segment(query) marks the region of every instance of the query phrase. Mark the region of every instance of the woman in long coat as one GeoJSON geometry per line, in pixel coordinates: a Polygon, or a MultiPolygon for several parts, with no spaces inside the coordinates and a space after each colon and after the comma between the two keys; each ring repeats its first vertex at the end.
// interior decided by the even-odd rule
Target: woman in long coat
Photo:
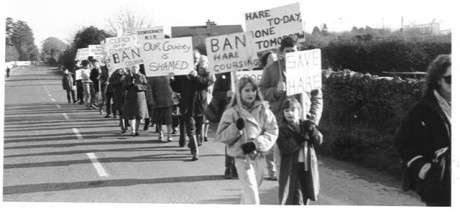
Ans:
{"type": "Polygon", "coordinates": [[[147,81],[146,76],[139,72],[139,65],[135,65],[131,67],[130,73],[126,77],[123,83],[123,87],[126,91],[125,100],[123,107],[123,118],[129,120],[132,128],[131,136],[137,136],[139,135],[138,131],[141,119],[149,118],[147,104],[145,96],[145,92],[147,88],[147,81]]]}
{"type": "Polygon", "coordinates": [[[151,91],[147,92],[152,94],[153,104],[153,114],[152,118],[154,123],[156,123],[159,128],[159,140],[162,141],[163,139],[163,130],[162,125],[166,125],[167,129],[167,142],[172,142],[172,113],[174,103],[173,98],[173,92],[170,86],[170,82],[168,76],[161,76],[159,77],[154,77],[151,91]]]}
{"type": "Polygon", "coordinates": [[[121,132],[122,134],[126,132],[126,125],[128,124],[127,121],[122,118],[123,105],[124,101],[124,97],[123,82],[125,78],[125,73],[122,69],[118,69],[114,72],[113,72],[109,79],[109,85],[111,85],[113,94],[113,112],[117,112],[118,111],[120,123],[119,124],[121,128],[121,132]]]}
{"type": "Polygon", "coordinates": [[[451,206],[451,142],[451,71],[451,55],[440,55],[431,63],[427,70],[422,98],[409,112],[403,121],[399,128],[395,138],[395,142],[403,161],[403,190],[415,190],[427,206],[451,206]]]}

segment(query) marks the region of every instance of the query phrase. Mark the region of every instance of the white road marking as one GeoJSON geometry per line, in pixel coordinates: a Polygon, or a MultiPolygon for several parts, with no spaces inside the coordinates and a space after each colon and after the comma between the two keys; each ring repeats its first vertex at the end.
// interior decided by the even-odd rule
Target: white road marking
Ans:
{"type": "Polygon", "coordinates": [[[48,96],[51,97],[52,97],[52,95],[48,93],[48,96]]]}
{"type": "Polygon", "coordinates": [[[65,119],[68,120],[69,120],[69,118],[67,114],[66,113],[62,113],[65,119]]]}
{"type": "Polygon", "coordinates": [[[83,140],[83,138],[81,134],[80,133],[77,128],[72,128],[72,130],[76,136],[79,140],[83,140]]]}
{"type": "Polygon", "coordinates": [[[51,98],[51,101],[55,102],[55,99],[53,98],[51,98]]]}
{"type": "Polygon", "coordinates": [[[56,104],[57,108],[60,109],[61,109],[61,106],[58,104],[56,104]]]}
{"type": "Polygon", "coordinates": [[[105,177],[109,176],[104,169],[97,159],[97,158],[94,153],[86,153],[89,158],[93,164],[93,166],[94,166],[96,170],[99,175],[99,176],[104,177],[105,177]]]}

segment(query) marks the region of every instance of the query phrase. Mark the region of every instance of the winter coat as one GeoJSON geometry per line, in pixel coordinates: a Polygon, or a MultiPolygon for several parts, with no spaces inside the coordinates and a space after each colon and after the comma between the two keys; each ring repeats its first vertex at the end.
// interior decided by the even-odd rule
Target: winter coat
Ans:
{"type": "Polygon", "coordinates": [[[303,197],[316,202],[320,187],[318,167],[316,153],[312,143],[304,141],[300,133],[296,132],[292,126],[287,124],[280,125],[279,135],[277,140],[277,144],[281,154],[279,178],[279,196],[280,204],[294,204],[294,197],[298,187],[294,184],[298,184],[298,176],[292,176],[297,174],[299,154],[300,148],[303,147],[304,149],[305,170],[310,178],[311,183],[307,186],[314,187],[307,192],[302,192],[303,197]]]}
{"type": "Polygon", "coordinates": [[[162,108],[169,107],[174,105],[173,100],[173,92],[170,86],[170,81],[168,77],[166,76],[158,76],[160,77],[155,77],[153,78],[152,91],[149,92],[152,93],[153,103],[153,108],[162,108]]]}
{"type": "Polygon", "coordinates": [[[205,110],[207,106],[207,90],[214,82],[213,76],[208,69],[198,66],[195,70],[198,72],[197,76],[193,77],[189,75],[181,75],[176,77],[170,81],[170,85],[173,91],[181,94],[181,97],[179,103],[180,110],[182,115],[186,117],[190,117],[203,116],[205,110]]]}
{"type": "MultiPolygon", "coordinates": [[[[285,70],[284,61],[278,60],[265,68],[263,72],[262,77],[259,83],[259,87],[264,99],[270,103],[270,108],[279,120],[282,116],[281,106],[288,96],[286,96],[286,93],[277,93],[277,86],[280,81],[280,73],[279,71],[280,67],[285,70]]],[[[310,109],[307,115],[308,119],[314,122],[318,125],[322,114],[323,106],[323,101],[321,88],[317,90],[314,90],[309,93],[306,93],[306,99],[304,99],[304,103],[305,109],[310,109]]],[[[287,82],[284,70],[281,79],[282,81],[287,82]]],[[[294,97],[300,102],[300,94],[295,95],[291,95],[294,97]]]]}
{"type": "Polygon", "coordinates": [[[105,91],[107,93],[112,93],[112,86],[110,84],[106,85],[106,82],[108,82],[109,76],[108,77],[109,73],[107,66],[100,66],[101,70],[100,79],[103,92],[105,91]],[[107,87],[106,89],[104,88],[107,87]]]}
{"type": "Polygon", "coordinates": [[[128,74],[123,82],[123,88],[126,92],[123,107],[123,111],[122,115],[124,119],[144,119],[149,118],[149,115],[145,95],[145,91],[147,88],[147,80],[144,74],[139,73],[132,76],[128,74]]]}
{"type": "Polygon", "coordinates": [[[90,79],[93,83],[94,88],[95,90],[95,92],[99,92],[99,71],[100,67],[99,69],[95,68],[93,68],[90,73],[90,79]]]}
{"type": "MultiPolygon", "coordinates": [[[[155,77],[146,77],[147,81],[147,89],[145,93],[146,99],[148,106],[153,106],[153,92],[152,94],[153,90],[153,78],[155,77]]],[[[149,114],[151,114],[154,112],[149,112],[149,114]]]]}
{"type": "Polygon", "coordinates": [[[109,86],[110,84],[112,88],[113,98],[113,106],[114,110],[122,111],[124,101],[124,97],[123,82],[125,78],[125,74],[123,71],[119,70],[114,72],[113,72],[109,79],[109,86]]]}
{"type": "Polygon", "coordinates": [[[74,82],[72,77],[72,73],[69,72],[68,74],[64,74],[62,80],[62,86],[64,90],[68,91],[72,90],[72,89],[74,82]]]}
{"type": "MultiPolygon", "coordinates": [[[[445,204],[450,204],[451,199],[450,195],[451,191],[451,168],[450,164],[451,160],[451,125],[440,107],[436,98],[432,92],[420,100],[410,111],[404,119],[397,132],[395,139],[395,143],[402,158],[403,162],[403,189],[406,190],[412,189],[417,191],[421,197],[421,200],[427,202],[435,202],[445,204]],[[428,163],[435,158],[435,151],[448,146],[446,158],[445,173],[442,182],[443,188],[437,188],[436,192],[426,192],[428,186],[432,184],[425,177],[425,181],[419,178],[418,174],[425,163],[428,163]],[[422,158],[415,159],[408,167],[408,162],[419,156],[422,158]]],[[[428,171],[427,176],[431,172],[428,171]]]]}
{"type": "Polygon", "coordinates": [[[274,115],[270,110],[267,105],[259,101],[255,101],[254,105],[252,109],[248,109],[244,106],[241,110],[236,105],[229,108],[223,113],[222,117],[217,130],[217,141],[226,144],[228,148],[227,152],[229,156],[240,158],[244,158],[245,156],[241,147],[245,143],[245,138],[236,127],[236,120],[239,118],[244,118],[245,122],[245,131],[248,141],[254,142],[259,153],[266,154],[275,143],[278,136],[278,126],[274,115]]]}
{"type": "Polygon", "coordinates": [[[225,110],[231,99],[231,98],[227,97],[227,92],[232,89],[231,88],[231,73],[225,73],[221,74],[216,74],[215,77],[216,81],[214,85],[212,95],[212,99],[216,100],[216,102],[212,102],[208,105],[217,105],[213,108],[217,110],[217,114],[219,118],[220,118],[225,110]]]}

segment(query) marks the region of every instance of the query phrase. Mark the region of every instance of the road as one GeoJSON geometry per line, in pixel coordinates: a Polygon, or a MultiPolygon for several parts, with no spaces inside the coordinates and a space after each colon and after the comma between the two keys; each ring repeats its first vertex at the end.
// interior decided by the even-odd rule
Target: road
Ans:
{"type": "MultiPolygon", "coordinates": [[[[193,162],[189,161],[191,157],[189,150],[178,146],[178,136],[174,135],[174,141],[170,143],[157,142],[157,134],[150,130],[140,132],[141,136],[135,137],[120,134],[117,120],[112,118],[106,119],[96,110],[85,110],[83,105],[67,103],[65,93],[62,89],[60,73],[55,67],[37,66],[15,70],[5,84],[3,201],[8,202],[101,202],[124,203],[209,204],[235,204],[239,203],[240,191],[238,181],[223,179],[224,165],[224,144],[213,142],[216,125],[211,126],[209,142],[200,147],[201,157],[199,161],[193,162]]],[[[401,191],[399,181],[382,173],[363,168],[319,155],[319,165],[321,185],[319,200],[311,205],[378,205],[401,206],[423,206],[415,194],[401,191]]],[[[261,187],[260,195],[262,204],[277,204],[278,182],[265,180],[261,187]]]]}

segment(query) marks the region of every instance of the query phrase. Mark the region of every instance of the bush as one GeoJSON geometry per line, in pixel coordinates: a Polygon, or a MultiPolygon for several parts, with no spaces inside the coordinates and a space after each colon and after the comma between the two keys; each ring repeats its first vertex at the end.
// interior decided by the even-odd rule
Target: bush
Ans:
{"type": "Polygon", "coordinates": [[[420,99],[423,82],[412,80],[403,80],[399,78],[381,77],[349,71],[331,72],[327,77],[323,75],[323,92],[324,108],[319,129],[324,134],[325,142],[318,150],[319,153],[330,155],[336,158],[357,163],[361,165],[386,171],[393,175],[399,175],[399,156],[393,144],[393,137],[402,119],[416,102],[420,99]]]}

